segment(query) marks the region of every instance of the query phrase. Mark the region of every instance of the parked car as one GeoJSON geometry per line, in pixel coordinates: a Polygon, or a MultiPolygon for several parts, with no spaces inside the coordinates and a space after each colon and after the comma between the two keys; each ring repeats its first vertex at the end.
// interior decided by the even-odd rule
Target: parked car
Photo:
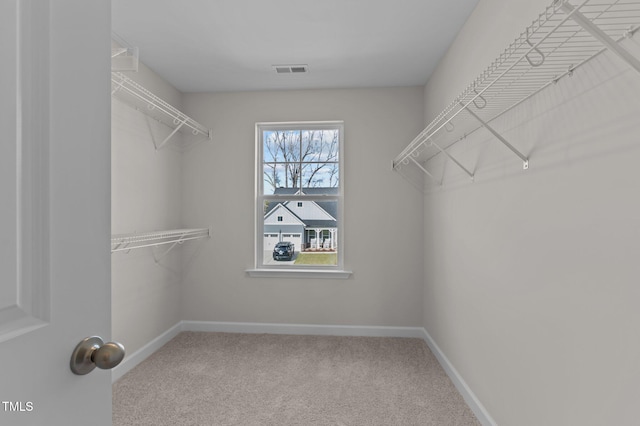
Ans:
{"type": "Polygon", "coordinates": [[[274,260],[292,260],[294,255],[295,250],[294,248],[294,244],[289,242],[279,242],[274,246],[273,257],[274,260]]]}

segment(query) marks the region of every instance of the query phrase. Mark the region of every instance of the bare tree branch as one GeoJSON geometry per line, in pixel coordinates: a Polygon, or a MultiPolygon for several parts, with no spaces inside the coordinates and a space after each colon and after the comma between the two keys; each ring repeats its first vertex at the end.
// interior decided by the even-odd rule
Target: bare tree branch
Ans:
{"type": "Polygon", "coordinates": [[[339,168],[338,164],[339,146],[339,133],[334,130],[310,130],[288,131],[284,130],[269,133],[269,137],[264,142],[265,153],[274,161],[265,161],[263,169],[265,182],[274,188],[283,187],[289,188],[308,187],[337,187],[339,182],[339,168]]]}

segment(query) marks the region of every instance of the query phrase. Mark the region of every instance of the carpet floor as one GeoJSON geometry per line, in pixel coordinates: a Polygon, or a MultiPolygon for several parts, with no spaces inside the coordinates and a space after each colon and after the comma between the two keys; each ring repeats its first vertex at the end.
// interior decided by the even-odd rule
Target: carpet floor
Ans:
{"type": "Polygon", "coordinates": [[[419,339],[399,338],[314,336],[183,332],[125,375],[113,385],[113,426],[144,425],[162,426],[167,425],[239,425],[243,426],[330,425],[346,426],[375,425],[463,426],[480,424],[424,342],[419,339]]]}

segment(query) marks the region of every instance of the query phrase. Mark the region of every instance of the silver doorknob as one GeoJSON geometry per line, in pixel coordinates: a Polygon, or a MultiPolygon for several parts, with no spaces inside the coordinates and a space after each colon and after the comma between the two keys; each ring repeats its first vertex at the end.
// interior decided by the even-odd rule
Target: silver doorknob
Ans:
{"type": "Polygon", "coordinates": [[[71,371],[78,375],[84,375],[89,373],[96,367],[103,369],[111,369],[118,365],[123,359],[125,355],[125,350],[122,344],[115,342],[104,343],[100,337],[96,336],[92,336],[84,339],[77,345],[72,354],[70,364],[71,371]]]}

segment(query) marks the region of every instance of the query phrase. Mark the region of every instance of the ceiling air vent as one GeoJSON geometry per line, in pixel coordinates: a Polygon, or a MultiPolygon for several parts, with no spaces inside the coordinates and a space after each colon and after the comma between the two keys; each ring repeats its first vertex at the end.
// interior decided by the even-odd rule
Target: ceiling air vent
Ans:
{"type": "Polygon", "coordinates": [[[308,65],[272,65],[273,70],[278,74],[297,74],[308,73],[308,65]]]}

